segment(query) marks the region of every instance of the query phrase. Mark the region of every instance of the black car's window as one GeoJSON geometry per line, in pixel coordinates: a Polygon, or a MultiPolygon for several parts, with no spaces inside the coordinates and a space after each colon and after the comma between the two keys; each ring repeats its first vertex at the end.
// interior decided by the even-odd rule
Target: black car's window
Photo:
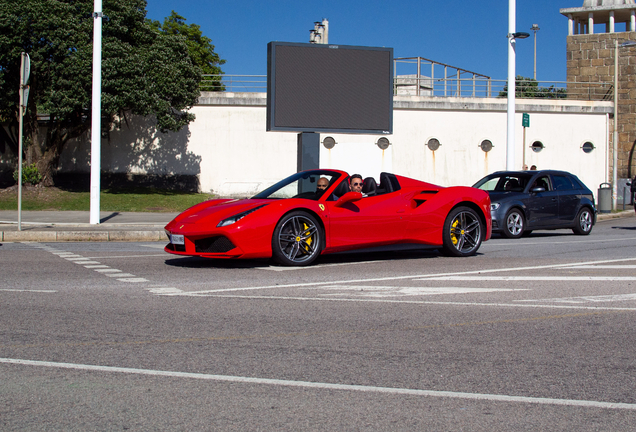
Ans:
{"type": "Polygon", "coordinates": [[[550,181],[548,176],[544,176],[536,179],[533,183],[531,187],[531,190],[535,188],[542,188],[546,191],[551,191],[552,189],[550,186],[550,181]]]}
{"type": "Polygon", "coordinates": [[[561,175],[554,175],[553,177],[554,189],[557,190],[570,190],[574,189],[573,185],[571,181],[568,177],[561,175]]]}
{"type": "Polygon", "coordinates": [[[504,174],[502,175],[498,175],[483,179],[474,186],[485,191],[493,191],[502,192],[506,191],[511,192],[522,192],[525,188],[530,177],[531,176],[520,174],[504,174]]]}

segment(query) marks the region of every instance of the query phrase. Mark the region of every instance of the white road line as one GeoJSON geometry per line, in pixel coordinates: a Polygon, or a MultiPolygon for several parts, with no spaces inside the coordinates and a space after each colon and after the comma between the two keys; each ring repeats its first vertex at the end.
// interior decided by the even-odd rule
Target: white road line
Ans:
{"type": "Polygon", "coordinates": [[[574,265],[576,266],[568,267],[563,268],[566,269],[588,269],[592,270],[597,269],[618,269],[623,270],[632,269],[636,269],[636,265],[602,265],[586,266],[574,265]]]}
{"type": "MultiPolygon", "coordinates": [[[[628,242],[632,242],[636,240],[636,237],[632,238],[628,237],[621,238],[604,239],[594,240],[573,240],[569,239],[564,241],[549,241],[549,245],[558,244],[575,245],[579,244],[594,243],[603,243],[610,242],[612,243],[621,241],[628,242]]],[[[490,241],[484,244],[485,247],[490,246],[499,246],[511,243],[507,240],[503,239],[500,241],[490,241]]],[[[519,243],[519,246],[534,245],[545,245],[545,242],[534,242],[530,241],[526,242],[518,241],[513,243],[519,243]]]]}
{"type": "Polygon", "coordinates": [[[92,261],[88,260],[90,261],[77,261],[73,263],[84,265],[89,264],[101,264],[100,262],[96,261],[92,261]]]}
{"type": "Polygon", "coordinates": [[[578,263],[557,264],[541,266],[531,266],[495,269],[487,269],[459,272],[432,274],[393,276],[377,278],[356,279],[325,282],[314,282],[287,284],[248,287],[228,288],[198,291],[190,292],[194,294],[198,293],[201,294],[225,292],[244,291],[273,289],[284,288],[293,288],[342,284],[363,283],[412,279],[423,280],[431,278],[448,276],[505,272],[509,272],[558,268],[567,267],[574,265],[592,265],[619,262],[632,261],[636,261],[636,258],[625,258],[620,259],[593,261],[578,263]]]}
{"type": "Polygon", "coordinates": [[[197,293],[184,292],[180,293],[176,293],[156,294],[164,296],[179,296],[229,298],[234,298],[250,300],[260,299],[261,300],[275,300],[316,301],[355,302],[388,303],[399,303],[425,305],[459,306],[500,307],[508,307],[546,309],[559,309],[582,310],[605,311],[636,311],[636,307],[616,307],[594,306],[580,306],[537,304],[494,303],[472,302],[446,301],[401,300],[378,299],[313,297],[272,296],[239,295],[223,294],[203,294],[197,293]]]}
{"type": "Polygon", "coordinates": [[[92,269],[96,272],[101,273],[122,273],[122,271],[117,269],[115,269],[105,266],[107,268],[100,268],[92,269]]]}
{"type": "Polygon", "coordinates": [[[413,279],[417,281],[423,281],[427,280],[432,281],[636,281],[636,277],[622,276],[443,276],[441,277],[430,277],[417,279],[413,279]]]}
{"type": "MultiPolygon", "coordinates": [[[[103,269],[110,268],[109,266],[101,264],[97,265],[85,265],[85,268],[90,269],[103,269]]],[[[101,271],[99,270],[94,270],[97,271],[101,271]]]]}
{"type": "Polygon", "coordinates": [[[135,275],[130,275],[134,277],[125,277],[124,277],[120,279],[117,279],[118,281],[134,283],[147,282],[148,282],[148,280],[144,278],[139,277],[135,277],[133,276],[135,275]]]}
{"type": "Polygon", "coordinates": [[[55,293],[58,291],[54,290],[41,290],[21,289],[0,289],[0,291],[9,292],[25,292],[44,293],[55,293]]]}
{"type": "Polygon", "coordinates": [[[385,387],[298,381],[235,376],[143,369],[93,365],[0,358],[0,363],[31,366],[102,372],[122,373],[140,375],[203,380],[247,384],[268,385],[325,390],[354,391],[356,392],[443,398],[493,401],[494,402],[568,406],[591,408],[631,410],[636,410],[636,404],[583,400],[547,398],[473,393],[385,387]]]}
{"type": "Polygon", "coordinates": [[[590,296],[585,296],[562,298],[536,299],[532,299],[516,300],[522,302],[550,302],[573,303],[583,303],[606,302],[628,301],[632,300],[636,300],[636,294],[618,294],[614,295],[590,296]]]}
{"type": "Polygon", "coordinates": [[[167,253],[162,253],[164,254],[152,254],[136,255],[114,256],[100,256],[88,257],[88,259],[107,259],[128,258],[135,258],[154,257],[158,257],[160,256],[168,258],[168,257],[172,257],[174,256],[167,253]]]}
{"type": "Polygon", "coordinates": [[[105,276],[112,277],[116,277],[114,278],[121,277],[121,278],[128,277],[135,277],[135,275],[128,273],[119,272],[115,273],[104,273],[105,276]]]}

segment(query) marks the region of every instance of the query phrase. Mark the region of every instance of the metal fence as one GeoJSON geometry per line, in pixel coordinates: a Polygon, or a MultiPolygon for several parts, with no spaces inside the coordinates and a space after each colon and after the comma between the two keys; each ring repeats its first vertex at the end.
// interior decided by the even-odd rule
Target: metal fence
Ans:
{"type": "MultiPolygon", "coordinates": [[[[446,69],[436,78],[432,69],[432,76],[422,75],[423,69],[420,64],[420,74],[395,75],[394,80],[394,95],[408,95],[438,97],[470,97],[474,98],[501,97],[507,97],[507,80],[496,80],[486,76],[437,63],[430,68],[442,66],[446,69]]],[[[592,83],[570,83],[562,81],[535,81],[531,79],[523,79],[517,78],[515,91],[516,98],[537,99],[562,99],[592,101],[613,100],[613,84],[600,82],[592,83]]],[[[225,92],[267,92],[267,75],[223,75],[203,75],[209,77],[219,78],[225,92]]],[[[206,81],[201,82],[201,91],[210,91],[215,89],[206,85],[206,81]]]]}

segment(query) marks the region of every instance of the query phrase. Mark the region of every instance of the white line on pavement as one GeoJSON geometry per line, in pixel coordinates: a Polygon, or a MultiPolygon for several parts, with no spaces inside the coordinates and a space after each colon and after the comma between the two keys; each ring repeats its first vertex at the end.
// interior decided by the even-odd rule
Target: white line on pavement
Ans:
{"type": "Polygon", "coordinates": [[[335,281],[323,282],[314,282],[287,284],[248,287],[228,288],[198,291],[192,291],[188,294],[202,294],[224,292],[243,291],[273,289],[284,288],[295,288],[313,286],[319,286],[339,284],[366,283],[370,282],[389,281],[412,279],[419,279],[423,280],[438,277],[460,275],[479,274],[533,270],[569,267],[573,265],[591,265],[630,261],[636,261],[636,258],[624,258],[622,259],[592,261],[580,263],[552,264],[554,265],[517,267],[509,268],[487,269],[460,272],[396,276],[392,276],[377,278],[371,278],[335,281]]]}
{"type": "Polygon", "coordinates": [[[440,277],[430,277],[413,279],[417,281],[636,281],[636,277],[622,276],[442,276],[440,277]]]}
{"type": "Polygon", "coordinates": [[[235,298],[251,300],[255,299],[276,300],[318,301],[351,302],[393,303],[398,303],[428,305],[498,307],[536,308],[547,309],[567,309],[603,311],[636,311],[636,307],[612,307],[590,306],[579,306],[536,304],[494,303],[472,302],[446,301],[399,300],[359,298],[341,298],[319,297],[302,297],[280,296],[267,296],[224,294],[206,294],[184,292],[180,293],[166,293],[157,295],[170,296],[213,297],[218,298],[235,298]]]}
{"type": "Polygon", "coordinates": [[[21,289],[0,289],[0,291],[11,292],[25,292],[44,293],[55,293],[58,291],[54,290],[41,290],[21,289]]]}
{"type": "Polygon", "coordinates": [[[0,358],[0,363],[90,371],[119,373],[176,378],[194,379],[245,384],[268,385],[302,388],[310,388],[320,390],[332,390],[418,396],[427,397],[493,401],[494,402],[570,406],[609,409],[636,410],[636,404],[583,400],[563,399],[502,395],[430,390],[384,387],[299,381],[209,374],[132,368],[66,363],[0,358]]]}

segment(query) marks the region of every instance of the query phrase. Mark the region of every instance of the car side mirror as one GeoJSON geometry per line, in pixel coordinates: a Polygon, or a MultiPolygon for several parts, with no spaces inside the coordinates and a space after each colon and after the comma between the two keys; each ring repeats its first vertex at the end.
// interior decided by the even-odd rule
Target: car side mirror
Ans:
{"type": "Polygon", "coordinates": [[[350,202],[354,202],[358,201],[362,199],[362,194],[359,192],[348,192],[345,194],[336,201],[335,206],[336,207],[341,207],[350,202]]]}

